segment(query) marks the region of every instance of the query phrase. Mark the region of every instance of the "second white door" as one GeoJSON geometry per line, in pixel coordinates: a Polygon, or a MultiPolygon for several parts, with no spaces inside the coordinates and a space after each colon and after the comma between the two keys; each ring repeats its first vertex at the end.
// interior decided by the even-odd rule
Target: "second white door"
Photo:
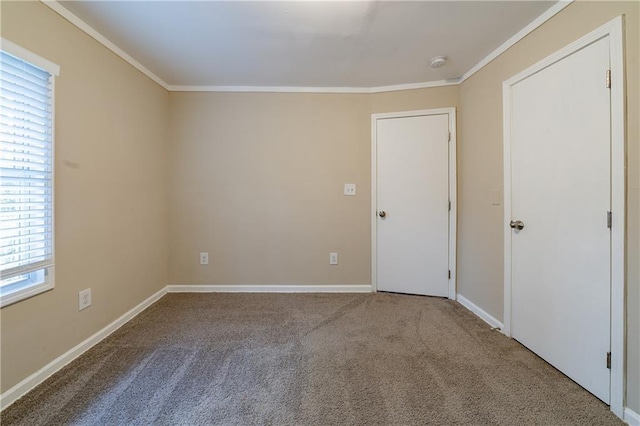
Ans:
{"type": "Polygon", "coordinates": [[[377,290],[383,291],[447,297],[449,292],[449,114],[444,114],[377,119],[376,124],[376,149],[377,153],[376,176],[376,214],[376,272],[377,290]]]}
{"type": "Polygon", "coordinates": [[[607,218],[611,203],[610,91],[607,87],[606,76],[610,64],[609,39],[604,37],[512,85],[510,94],[511,102],[510,138],[511,144],[511,212],[507,212],[507,221],[513,221],[509,230],[511,242],[511,335],[606,403],[610,401],[610,371],[607,367],[607,353],[610,349],[611,236],[607,218]]]}

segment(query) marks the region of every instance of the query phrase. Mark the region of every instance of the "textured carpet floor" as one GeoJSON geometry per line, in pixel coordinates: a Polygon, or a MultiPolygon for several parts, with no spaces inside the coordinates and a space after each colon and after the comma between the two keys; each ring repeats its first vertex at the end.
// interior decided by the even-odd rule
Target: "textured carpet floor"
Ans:
{"type": "Polygon", "coordinates": [[[149,424],[170,425],[414,425],[422,424],[569,425],[622,424],[601,402],[513,340],[494,331],[459,304],[444,299],[388,294],[169,294],[161,300],[4,411],[0,422],[7,425],[145,425],[149,424]]]}

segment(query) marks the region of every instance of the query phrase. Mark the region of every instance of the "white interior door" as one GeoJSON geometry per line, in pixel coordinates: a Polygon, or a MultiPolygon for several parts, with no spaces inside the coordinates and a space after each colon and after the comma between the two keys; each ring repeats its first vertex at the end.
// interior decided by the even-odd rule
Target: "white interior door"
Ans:
{"type": "Polygon", "coordinates": [[[378,119],[376,129],[377,173],[376,199],[377,203],[377,239],[376,244],[377,256],[377,290],[384,291],[447,297],[449,281],[448,275],[449,221],[448,206],[449,198],[449,114],[439,114],[407,117],[378,119]]]}
{"type": "Polygon", "coordinates": [[[524,229],[509,229],[511,237],[511,335],[606,403],[610,402],[610,373],[606,364],[610,343],[611,236],[606,214],[610,210],[611,186],[610,92],[606,85],[606,73],[609,66],[609,40],[603,38],[513,85],[511,91],[511,217],[507,216],[506,221],[523,221],[524,229]]]}

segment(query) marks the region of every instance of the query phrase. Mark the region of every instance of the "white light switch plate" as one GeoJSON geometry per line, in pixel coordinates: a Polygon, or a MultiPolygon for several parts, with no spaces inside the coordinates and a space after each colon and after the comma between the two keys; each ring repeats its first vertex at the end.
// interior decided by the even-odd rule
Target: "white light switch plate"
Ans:
{"type": "Polygon", "coordinates": [[[492,190],[491,193],[491,204],[494,205],[500,205],[501,203],[501,191],[499,190],[492,190]]]}
{"type": "Polygon", "coordinates": [[[356,184],[351,184],[345,183],[344,186],[344,195],[349,196],[355,196],[356,194],[356,184]]]}

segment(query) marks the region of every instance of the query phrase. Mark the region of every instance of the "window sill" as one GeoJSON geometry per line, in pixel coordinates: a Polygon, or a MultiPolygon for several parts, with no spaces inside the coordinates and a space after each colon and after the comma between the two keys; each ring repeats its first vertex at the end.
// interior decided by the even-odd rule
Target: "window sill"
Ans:
{"type": "Polygon", "coordinates": [[[53,267],[51,267],[45,275],[43,281],[17,290],[5,293],[4,293],[0,287],[0,308],[7,306],[37,295],[53,289],[54,287],[54,280],[53,267]]]}

